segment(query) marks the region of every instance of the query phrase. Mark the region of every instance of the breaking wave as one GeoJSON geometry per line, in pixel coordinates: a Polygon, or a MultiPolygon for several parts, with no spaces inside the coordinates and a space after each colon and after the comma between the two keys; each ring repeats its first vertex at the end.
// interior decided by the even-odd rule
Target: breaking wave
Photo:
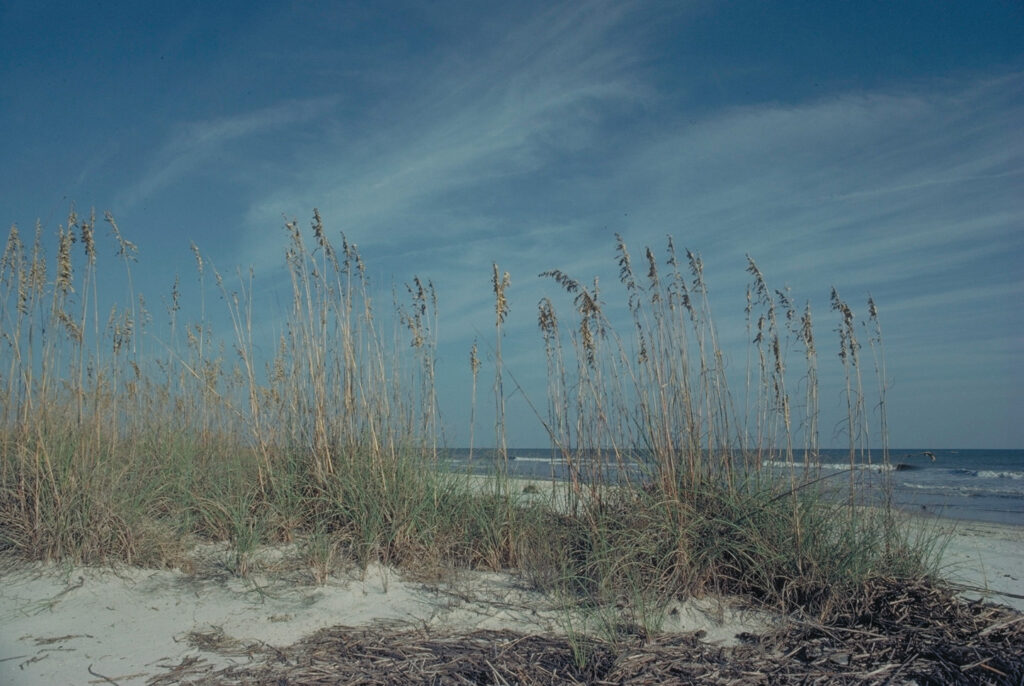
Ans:
{"type": "MultiPolygon", "coordinates": [[[[916,469],[916,467],[900,463],[878,464],[865,464],[861,463],[853,466],[858,470],[877,472],[900,471],[911,469],[916,469]]],[[[850,463],[822,463],[817,465],[812,463],[810,467],[833,471],[842,471],[851,469],[850,463]]],[[[762,467],[767,467],[784,469],[790,467],[790,464],[785,461],[773,460],[766,460],[762,462],[762,467]]],[[[805,466],[803,461],[795,460],[792,466],[801,469],[805,466]]]]}

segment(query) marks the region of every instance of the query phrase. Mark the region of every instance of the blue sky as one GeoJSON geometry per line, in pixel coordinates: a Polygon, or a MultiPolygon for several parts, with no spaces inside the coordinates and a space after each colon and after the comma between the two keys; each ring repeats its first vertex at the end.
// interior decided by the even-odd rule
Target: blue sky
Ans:
{"type": "MultiPolygon", "coordinates": [[[[466,443],[470,384],[467,355],[474,339],[492,341],[491,263],[512,274],[504,361],[536,402],[543,403],[543,348],[536,326],[536,301],[557,289],[536,274],[557,267],[585,281],[600,275],[607,301],[617,303],[614,233],[620,232],[636,257],[646,244],[662,250],[666,234],[703,257],[716,318],[734,370],[743,366],[745,254],[754,256],[772,287],[790,286],[798,303],[809,300],[815,313],[823,369],[836,364],[828,290],[834,285],[860,314],[868,292],[878,302],[888,353],[890,435],[895,447],[1024,447],[1024,5],[1018,2],[732,2],[424,3],[266,2],[86,3],[12,0],[0,9],[0,219],[28,230],[38,219],[50,230],[65,219],[69,205],[113,212],[124,234],[140,247],[139,287],[155,303],[179,274],[190,277],[192,240],[224,270],[249,266],[270,285],[281,265],[283,215],[307,223],[318,206],[330,231],[343,230],[358,246],[382,292],[417,275],[435,282],[440,300],[439,391],[450,443],[466,443]]],[[[510,442],[523,446],[544,445],[544,435],[519,397],[511,399],[510,442]]],[[[839,394],[822,388],[823,443],[843,445],[832,429],[842,407],[839,394]]],[[[479,408],[478,437],[487,440],[490,405],[479,408]]],[[[490,387],[485,366],[481,397],[490,387]]]]}

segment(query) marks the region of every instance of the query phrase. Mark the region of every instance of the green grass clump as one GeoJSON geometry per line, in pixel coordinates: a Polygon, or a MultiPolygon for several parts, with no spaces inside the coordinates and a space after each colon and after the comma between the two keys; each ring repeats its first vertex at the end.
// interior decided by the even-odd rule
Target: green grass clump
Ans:
{"type": "MultiPolygon", "coordinates": [[[[340,560],[391,564],[433,576],[454,568],[517,569],[534,585],[589,604],[624,603],[637,625],[657,627],[663,603],[681,594],[730,593],[776,608],[829,616],[877,575],[918,576],[929,573],[927,546],[910,544],[889,509],[867,509],[855,478],[842,498],[824,497],[814,483],[817,445],[817,356],[809,306],[799,313],[787,291],[771,291],[751,259],[747,319],[752,342],[743,411],[730,391],[699,256],[678,260],[670,240],[664,263],[646,249],[644,276],[637,275],[621,238],[617,253],[630,336],[620,338],[597,289],[556,270],[544,273],[570,296],[572,326],[565,332],[551,298],[541,301],[539,320],[548,369],[547,415],[540,418],[571,475],[563,486],[517,488],[508,480],[502,340],[511,278],[493,267],[496,318],[495,405],[498,478],[488,481],[443,470],[434,374],[438,303],[433,284],[415,277],[395,311],[402,345],[381,333],[361,255],[344,236],[336,249],[316,212],[308,234],[289,221],[283,255],[293,290],[270,355],[260,356],[252,272],[223,277],[193,244],[198,301],[187,318],[179,280],[165,300],[167,329],[157,332],[145,300],[132,285],[136,249],[106,215],[124,276],[120,298],[110,305],[112,269],[97,267],[96,220],[72,213],[56,234],[56,256],[50,262],[41,226],[28,241],[12,226],[0,266],[0,548],[29,559],[181,565],[191,543],[227,541],[235,552],[233,570],[244,576],[257,546],[298,540],[315,577],[322,580],[340,560]],[[791,352],[804,362],[800,403],[791,401],[787,376],[791,352]],[[638,461],[647,469],[633,481],[613,479],[609,467],[638,461]],[[767,459],[801,466],[782,480],[761,469],[767,459]],[[209,289],[226,303],[222,318],[207,313],[209,289]],[[226,337],[214,330],[218,320],[230,323],[226,337]]],[[[833,292],[833,308],[839,315],[851,466],[865,460],[868,437],[857,333],[849,307],[833,292]]],[[[870,340],[884,406],[885,381],[876,308],[869,303],[870,340]]],[[[474,402],[480,362],[475,345],[471,354],[474,402]]]]}

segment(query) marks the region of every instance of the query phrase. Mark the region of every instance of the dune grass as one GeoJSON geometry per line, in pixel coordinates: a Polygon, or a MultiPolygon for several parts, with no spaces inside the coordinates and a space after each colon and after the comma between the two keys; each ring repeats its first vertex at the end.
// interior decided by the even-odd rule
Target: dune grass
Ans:
{"type": "MultiPolygon", "coordinates": [[[[155,316],[132,284],[137,252],[108,213],[105,219],[124,278],[119,290],[99,286],[96,218],[72,214],[56,232],[56,255],[48,258],[50,238],[41,226],[28,238],[12,226],[0,263],[0,547],[28,559],[166,566],[178,564],[197,541],[227,541],[234,551],[233,570],[243,576],[258,545],[299,540],[316,578],[323,580],[339,559],[392,564],[425,575],[463,567],[517,571],[533,585],[590,603],[620,603],[626,621],[654,630],[664,601],[686,594],[729,593],[766,606],[825,618],[850,606],[873,577],[924,577],[932,573],[929,543],[909,539],[888,508],[865,508],[854,468],[843,499],[826,498],[814,483],[817,436],[817,353],[809,306],[798,312],[787,291],[771,291],[753,260],[746,313],[751,346],[743,401],[731,394],[699,256],[677,257],[671,240],[663,262],[648,248],[638,276],[623,240],[616,242],[628,335],[620,335],[597,289],[557,270],[541,274],[569,296],[568,317],[560,319],[552,296],[540,302],[538,319],[548,372],[548,397],[539,416],[571,474],[556,499],[524,494],[508,476],[504,408],[510,378],[500,355],[510,276],[493,266],[496,317],[495,404],[497,478],[486,481],[444,470],[434,373],[438,301],[432,283],[415,277],[394,304],[394,328],[381,325],[359,252],[344,236],[336,249],[316,212],[309,232],[288,222],[282,248],[294,296],[287,312],[280,312],[275,341],[265,340],[251,271],[222,276],[193,244],[197,301],[186,309],[179,281],[163,301],[167,326],[156,331],[155,316]],[[631,481],[612,474],[611,467],[637,461],[647,467],[631,481]],[[779,478],[761,467],[767,459],[801,465],[779,478]],[[787,379],[790,356],[804,361],[798,384],[787,379]],[[223,301],[223,316],[211,316],[212,300],[223,301]],[[228,334],[213,330],[216,321],[230,321],[228,334]],[[791,402],[791,388],[800,388],[801,403],[791,402]]],[[[857,328],[850,308],[833,292],[849,411],[846,428],[852,467],[865,459],[868,435],[857,328]]],[[[883,400],[885,384],[877,310],[871,302],[869,334],[883,400]]],[[[474,402],[480,364],[475,345],[470,354],[474,402]]],[[[102,276],[108,280],[116,267],[103,264],[102,276]]]]}

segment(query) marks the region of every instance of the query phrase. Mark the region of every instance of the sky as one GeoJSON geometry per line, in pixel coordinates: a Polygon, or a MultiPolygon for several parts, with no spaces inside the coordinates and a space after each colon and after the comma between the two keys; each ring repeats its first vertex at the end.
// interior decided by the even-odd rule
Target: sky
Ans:
{"type": "MultiPolygon", "coordinates": [[[[417,276],[434,282],[438,296],[438,390],[448,443],[466,445],[470,412],[469,348],[477,338],[485,361],[479,395],[488,399],[494,338],[493,262],[512,276],[502,358],[523,389],[509,392],[508,441],[518,447],[544,446],[546,437],[523,398],[544,405],[543,344],[536,325],[536,302],[547,295],[566,311],[571,303],[541,271],[559,269],[585,282],[598,276],[611,313],[626,300],[618,289],[614,234],[621,234],[636,260],[649,245],[663,258],[666,239],[700,254],[730,373],[741,375],[746,356],[744,317],[747,254],[755,259],[772,288],[790,287],[795,302],[813,306],[823,370],[838,365],[837,321],[828,304],[833,286],[862,319],[869,293],[878,305],[887,356],[889,443],[906,448],[1024,448],[1024,4],[1015,1],[955,2],[538,2],[62,2],[9,0],[0,9],[0,219],[28,231],[37,221],[54,232],[73,203],[79,213],[111,211],[124,235],[140,247],[136,287],[155,302],[192,269],[191,241],[224,272],[252,267],[266,302],[276,301],[287,217],[307,227],[315,206],[336,243],[341,230],[359,247],[374,284],[386,294],[417,276]]],[[[821,394],[823,445],[845,444],[836,427],[845,401],[830,385],[821,394]]],[[[477,409],[477,443],[490,441],[494,405],[477,409]]]]}

